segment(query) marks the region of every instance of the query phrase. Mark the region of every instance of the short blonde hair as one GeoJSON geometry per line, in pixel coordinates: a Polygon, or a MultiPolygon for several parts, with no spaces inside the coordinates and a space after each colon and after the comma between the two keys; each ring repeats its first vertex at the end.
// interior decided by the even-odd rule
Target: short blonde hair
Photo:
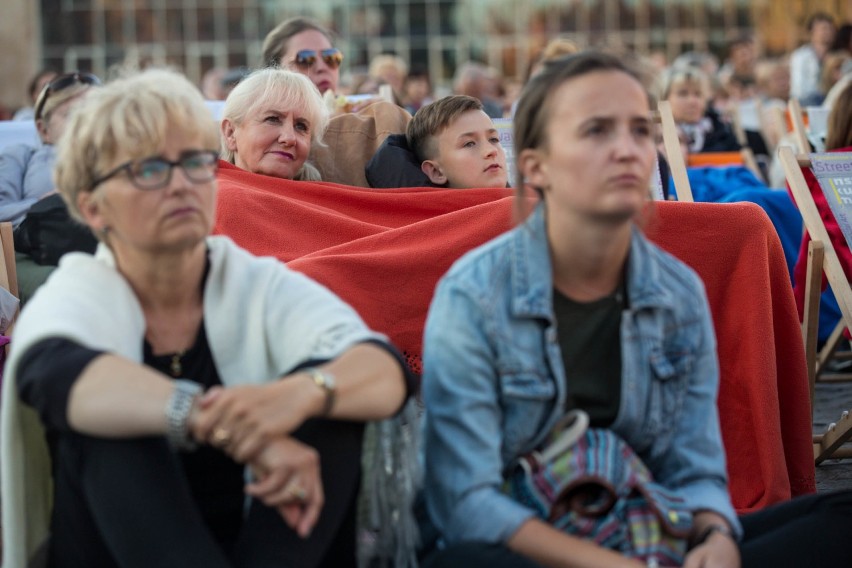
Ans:
{"type": "Polygon", "coordinates": [[[82,192],[91,192],[95,181],[120,161],[142,158],[159,153],[167,140],[177,132],[200,138],[201,149],[215,149],[218,143],[218,129],[197,88],[183,75],[167,69],[151,69],[122,76],[91,92],[75,109],[57,146],[57,157],[54,172],[54,183],[68,205],[71,214],[79,220],[83,220],[77,205],[78,195],[82,192]]]}
{"type": "Polygon", "coordinates": [[[663,101],[667,100],[676,84],[686,83],[693,84],[697,84],[701,89],[705,97],[709,98],[711,94],[711,84],[709,78],[703,71],[696,67],[690,66],[676,66],[668,69],[662,73],[660,80],[658,101],[663,101]]]}
{"type": "MultiPolygon", "coordinates": [[[[323,136],[329,124],[329,111],[318,90],[308,77],[299,73],[276,67],[270,67],[253,71],[233,89],[226,100],[222,115],[222,120],[228,119],[235,127],[240,125],[255,109],[266,105],[273,101],[283,100],[285,107],[300,109],[310,123],[311,145],[323,145],[323,136]]],[[[307,163],[295,179],[314,181],[320,179],[314,167],[307,163]]],[[[221,141],[221,156],[231,163],[235,163],[235,152],[229,149],[223,137],[221,141]]]]}
{"type": "Polygon", "coordinates": [[[368,73],[370,77],[382,78],[383,72],[386,68],[393,68],[403,79],[408,73],[408,65],[404,59],[397,55],[391,54],[379,54],[372,58],[370,62],[368,73]]]}

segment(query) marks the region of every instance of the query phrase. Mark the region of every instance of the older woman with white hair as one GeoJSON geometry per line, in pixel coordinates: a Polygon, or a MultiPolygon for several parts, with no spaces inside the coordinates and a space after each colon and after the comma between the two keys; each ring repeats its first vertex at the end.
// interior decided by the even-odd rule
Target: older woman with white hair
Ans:
{"type": "Polygon", "coordinates": [[[390,416],[401,406],[410,387],[402,360],[384,337],[369,330],[354,311],[324,287],[271,259],[257,259],[222,236],[209,236],[215,213],[218,133],[198,91],[183,76],[161,69],[119,79],[92,93],[71,118],[57,156],[56,181],[73,214],[89,226],[101,241],[96,255],[70,254],[20,316],[3,388],[2,458],[4,567],[23,567],[41,552],[50,566],[279,566],[354,565],[354,502],[358,483],[361,422],[390,416]]]}
{"type": "Polygon", "coordinates": [[[322,145],[322,137],[328,125],[329,112],[318,91],[305,75],[279,68],[266,68],[253,72],[236,86],[227,98],[221,122],[222,145],[224,158],[238,167],[256,173],[287,179],[307,181],[320,181],[319,171],[306,161],[313,145],[322,145]]]}

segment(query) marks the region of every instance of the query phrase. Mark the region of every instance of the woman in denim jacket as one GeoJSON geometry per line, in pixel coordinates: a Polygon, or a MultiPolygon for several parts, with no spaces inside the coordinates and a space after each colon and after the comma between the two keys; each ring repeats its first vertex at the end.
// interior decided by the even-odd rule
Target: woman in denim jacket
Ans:
{"type": "MultiPolygon", "coordinates": [[[[503,472],[518,457],[540,446],[565,412],[578,407],[590,414],[592,426],[608,428],[627,442],[652,472],[655,481],[683,499],[694,515],[685,567],[739,567],[741,551],[745,565],[772,561],[766,549],[789,560],[787,520],[782,510],[744,528],[747,538],[783,526],[770,547],[738,545],[744,532],[730,501],[716,402],[719,375],[712,322],[702,282],[692,270],[645,239],[634,223],[645,205],[655,154],[647,95],[637,75],[615,57],[589,51],[552,63],[525,88],[515,118],[518,187],[533,186],[542,199],[524,224],[462,257],[440,282],[427,319],[424,342],[425,458],[425,494],[427,509],[446,547],[428,559],[427,566],[642,566],[639,562],[557,530],[502,492],[503,472]]],[[[811,559],[816,546],[802,547],[811,559]]],[[[796,516],[812,521],[799,510],[796,516]]]]}

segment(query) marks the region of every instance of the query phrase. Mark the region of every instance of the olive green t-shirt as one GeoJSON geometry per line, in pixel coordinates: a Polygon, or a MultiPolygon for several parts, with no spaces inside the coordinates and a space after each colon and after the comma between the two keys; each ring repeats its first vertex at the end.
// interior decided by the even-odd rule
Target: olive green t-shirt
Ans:
{"type": "Polygon", "coordinates": [[[581,409],[587,412],[590,418],[590,425],[594,427],[609,427],[618,415],[621,393],[621,360],[620,327],[622,311],[625,304],[624,286],[620,286],[616,292],[604,298],[590,302],[576,302],[554,289],[554,311],[557,322],[558,338],[564,364],[567,387],[566,410],[581,409]]]}

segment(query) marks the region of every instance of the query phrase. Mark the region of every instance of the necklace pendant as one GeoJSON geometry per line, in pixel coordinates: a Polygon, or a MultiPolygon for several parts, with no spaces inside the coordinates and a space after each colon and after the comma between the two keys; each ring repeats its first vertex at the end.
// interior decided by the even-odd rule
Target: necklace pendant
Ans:
{"type": "Polygon", "coordinates": [[[175,353],[172,357],[170,368],[172,375],[177,378],[182,376],[182,365],[181,361],[182,353],[175,353]]]}

